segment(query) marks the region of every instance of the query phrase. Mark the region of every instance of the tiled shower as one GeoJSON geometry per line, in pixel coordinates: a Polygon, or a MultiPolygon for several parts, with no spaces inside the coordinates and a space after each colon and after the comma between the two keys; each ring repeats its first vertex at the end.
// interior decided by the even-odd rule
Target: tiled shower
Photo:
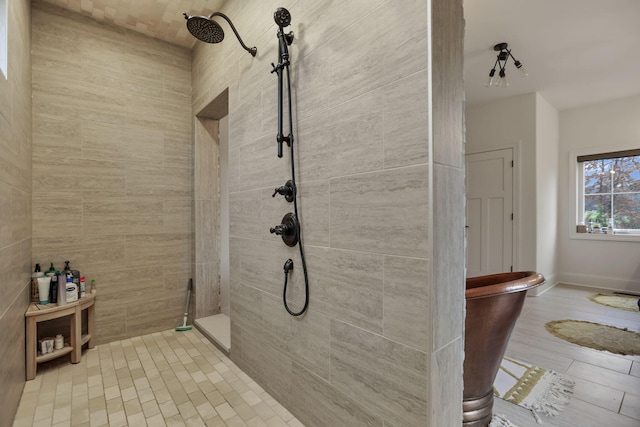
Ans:
{"type": "MultiPolygon", "coordinates": [[[[231,17],[246,43],[258,46],[258,55],[253,59],[231,39],[217,45],[196,44],[192,51],[36,2],[31,7],[33,126],[32,187],[27,180],[21,193],[32,199],[32,232],[19,242],[27,255],[19,259],[25,286],[30,266],[36,259],[59,263],[72,257],[74,265],[98,282],[97,329],[99,343],[176,327],[189,276],[197,280],[193,310],[212,315],[219,308],[219,211],[216,196],[216,173],[204,179],[195,167],[201,137],[215,136],[216,119],[194,117],[226,91],[229,124],[229,270],[230,270],[231,359],[306,425],[456,425],[462,395],[463,233],[462,4],[441,0],[226,2],[221,11],[231,17]],[[276,81],[269,64],[278,58],[272,11],[279,6],[288,7],[297,41],[291,47],[301,217],[312,293],[309,311],[301,318],[291,318],[282,308],[282,263],[290,257],[299,266],[299,254],[268,232],[290,208],[283,199],[272,198],[273,189],[287,181],[288,159],[277,159],[276,144],[276,81]]],[[[293,270],[291,298],[294,306],[301,297],[301,271],[293,270]]],[[[0,322],[18,324],[22,303],[0,322]]],[[[21,17],[27,26],[28,2],[21,17]]]]}

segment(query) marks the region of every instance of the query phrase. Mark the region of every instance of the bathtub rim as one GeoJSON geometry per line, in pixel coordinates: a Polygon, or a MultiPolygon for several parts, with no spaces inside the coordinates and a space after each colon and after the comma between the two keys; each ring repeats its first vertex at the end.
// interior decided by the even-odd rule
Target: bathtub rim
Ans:
{"type": "Polygon", "coordinates": [[[465,300],[470,300],[490,297],[498,295],[520,292],[528,290],[542,285],[546,282],[543,275],[534,271],[520,271],[518,272],[507,272],[468,278],[466,279],[465,300]],[[474,285],[474,282],[481,282],[469,288],[469,284],[474,285]]]}

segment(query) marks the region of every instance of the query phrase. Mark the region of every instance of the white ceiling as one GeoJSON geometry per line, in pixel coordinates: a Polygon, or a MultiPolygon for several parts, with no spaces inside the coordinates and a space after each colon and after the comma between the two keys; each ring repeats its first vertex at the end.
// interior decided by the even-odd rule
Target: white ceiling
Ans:
{"type": "MultiPolygon", "coordinates": [[[[466,26],[465,43],[465,84],[467,105],[472,106],[515,95],[537,91],[554,106],[561,110],[627,96],[640,93],[640,0],[464,0],[466,26]],[[495,60],[493,45],[500,42],[508,42],[514,56],[522,62],[529,72],[529,77],[522,80],[510,60],[507,71],[510,82],[509,88],[484,88],[488,74],[495,60]]],[[[187,31],[182,12],[198,15],[207,15],[221,7],[225,0],[43,0],[49,3],[92,17],[97,20],[115,24],[180,46],[191,47],[197,42],[187,31]]]]}
{"type": "Polygon", "coordinates": [[[463,0],[466,24],[465,43],[465,89],[467,105],[472,106],[507,97],[536,91],[559,110],[640,94],[640,0],[463,0]],[[522,79],[510,59],[507,70],[510,86],[505,89],[496,87],[484,88],[489,72],[496,58],[493,46],[500,42],[508,42],[513,54],[528,69],[529,77],[522,79]]]}

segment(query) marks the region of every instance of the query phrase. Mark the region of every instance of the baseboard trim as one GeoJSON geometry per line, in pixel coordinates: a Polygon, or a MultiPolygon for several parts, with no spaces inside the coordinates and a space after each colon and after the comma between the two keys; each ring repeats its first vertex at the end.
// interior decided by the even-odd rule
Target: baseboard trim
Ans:
{"type": "Polygon", "coordinates": [[[545,280],[544,284],[531,290],[526,294],[529,296],[539,296],[556,286],[559,282],[555,280],[555,275],[551,274],[552,275],[545,275],[545,280]]]}
{"type": "Polygon", "coordinates": [[[640,292],[640,281],[636,280],[625,279],[591,275],[587,275],[576,273],[559,273],[557,282],[592,288],[605,289],[613,291],[626,292],[632,292],[636,293],[640,292]]]}

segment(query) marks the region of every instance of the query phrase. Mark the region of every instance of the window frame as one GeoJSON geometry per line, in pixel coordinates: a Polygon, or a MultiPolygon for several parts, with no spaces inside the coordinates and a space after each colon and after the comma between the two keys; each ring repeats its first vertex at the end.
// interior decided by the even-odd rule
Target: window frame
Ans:
{"type": "Polygon", "coordinates": [[[640,241],[640,231],[636,231],[628,233],[616,234],[588,233],[577,233],[576,225],[580,224],[584,219],[584,183],[583,162],[579,162],[578,158],[584,156],[598,155],[623,151],[629,151],[638,150],[640,142],[633,145],[623,146],[594,147],[570,151],[569,156],[570,185],[569,189],[571,197],[570,216],[572,220],[569,228],[570,232],[569,239],[590,240],[623,241],[628,241],[633,242],[640,241]]]}
{"type": "Polygon", "coordinates": [[[8,54],[9,42],[8,44],[9,30],[8,26],[9,24],[8,18],[9,12],[9,0],[0,0],[0,75],[4,80],[8,80],[8,54]]]}

